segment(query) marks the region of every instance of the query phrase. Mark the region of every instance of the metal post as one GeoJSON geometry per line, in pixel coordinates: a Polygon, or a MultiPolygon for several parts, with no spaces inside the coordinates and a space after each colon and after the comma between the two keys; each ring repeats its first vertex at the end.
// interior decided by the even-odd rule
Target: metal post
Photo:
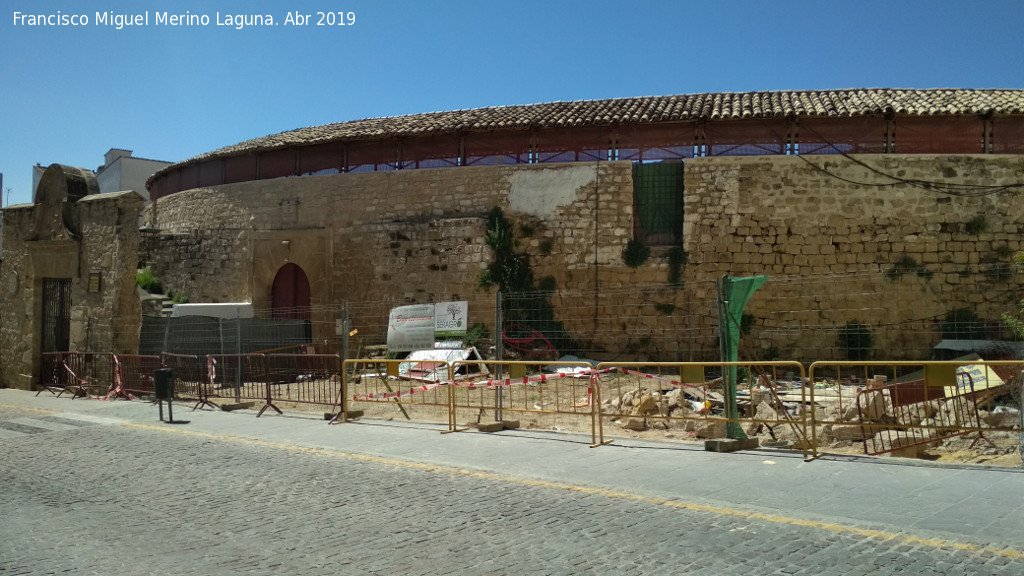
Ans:
{"type": "MultiPolygon", "coordinates": [[[[719,277],[716,281],[716,296],[718,308],[720,357],[722,363],[729,361],[726,349],[728,340],[725,332],[728,326],[728,302],[725,298],[725,281],[719,277]]],[[[723,392],[727,431],[726,436],[732,438],[730,432],[735,424],[731,421],[733,410],[732,403],[733,399],[730,367],[723,365],[722,372],[723,392]]]]}
{"type": "MultiPolygon", "coordinates": [[[[496,292],[495,303],[495,358],[499,362],[503,360],[502,316],[502,294],[500,290],[496,292]]],[[[496,390],[495,421],[502,421],[503,397],[503,386],[499,385],[496,390]]],[[[497,378],[499,382],[503,379],[503,371],[502,367],[499,363],[496,368],[497,378]]]]}
{"type": "Polygon", "coordinates": [[[349,355],[349,342],[351,329],[347,303],[347,302],[343,304],[341,321],[342,321],[341,329],[342,343],[342,357],[343,361],[348,359],[349,355]]]}
{"type": "Polygon", "coordinates": [[[241,341],[240,318],[239,308],[236,307],[236,377],[235,396],[237,404],[241,402],[240,394],[241,382],[241,341]]]}
{"type": "Polygon", "coordinates": [[[164,317],[165,325],[164,336],[163,343],[161,349],[164,352],[169,352],[168,347],[169,338],[169,334],[173,320],[173,317],[164,317]]]}

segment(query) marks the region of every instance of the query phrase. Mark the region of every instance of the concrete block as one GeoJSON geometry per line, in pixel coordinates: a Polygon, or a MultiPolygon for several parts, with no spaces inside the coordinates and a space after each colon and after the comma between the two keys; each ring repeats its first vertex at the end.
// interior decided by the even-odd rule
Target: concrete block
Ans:
{"type": "Polygon", "coordinates": [[[496,422],[481,422],[476,425],[477,429],[482,432],[496,432],[500,431],[504,429],[504,423],[500,421],[496,422]]]}
{"type": "Polygon", "coordinates": [[[220,404],[221,410],[226,411],[231,411],[243,409],[249,409],[254,407],[255,402],[240,402],[242,403],[226,404],[220,404]]]}
{"type": "Polygon", "coordinates": [[[705,441],[705,450],[716,452],[729,452],[743,450],[755,449],[759,447],[759,440],[756,438],[737,439],[721,438],[710,439],[705,441]]]}
{"type": "Polygon", "coordinates": [[[504,420],[501,422],[503,425],[503,429],[511,430],[512,429],[518,429],[520,426],[520,420],[504,420]]]}

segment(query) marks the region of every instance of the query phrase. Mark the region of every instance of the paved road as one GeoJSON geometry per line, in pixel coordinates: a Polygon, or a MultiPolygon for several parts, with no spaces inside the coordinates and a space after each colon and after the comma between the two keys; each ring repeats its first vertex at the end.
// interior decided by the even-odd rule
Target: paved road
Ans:
{"type": "Polygon", "coordinates": [[[178,403],[174,416],[188,423],[159,423],[155,407],[142,402],[59,399],[0,389],[0,575],[31,574],[665,574],[729,575],[734,574],[1024,574],[1024,475],[1017,470],[896,464],[893,460],[823,459],[808,463],[796,455],[762,450],[722,455],[668,444],[630,442],[590,449],[587,437],[524,432],[442,434],[429,426],[367,422],[330,426],[313,418],[190,410],[178,403]]]}

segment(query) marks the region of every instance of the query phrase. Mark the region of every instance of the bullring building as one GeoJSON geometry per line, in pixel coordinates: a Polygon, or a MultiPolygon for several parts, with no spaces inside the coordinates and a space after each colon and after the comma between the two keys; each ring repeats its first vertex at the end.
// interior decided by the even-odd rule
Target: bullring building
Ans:
{"type": "Polygon", "coordinates": [[[765,275],[770,278],[749,303],[745,355],[808,361],[836,358],[835,332],[852,321],[874,329],[874,346],[891,358],[922,358],[939,339],[942,320],[954,310],[968,309],[976,318],[996,324],[1001,313],[1016,310],[1021,294],[1012,255],[1022,250],[1024,171],[1024,90],[853,89],[849,90],[693,94],[521,105],[358,120],[293,130],[210,151],[160,169],[148,179],[149,205],[126,194],[70,194],[65,173],[50,195],[5,211],[4,244],[1,378],[8,379],[43,345],[37,333],[43,279],[62,274],[70,280],[70,347],[137,346],[141,312],[130,291],[139,262],[192,302],[246,302],[273,317],[309,319],[311,342],[330,352],[340,348],[336,321],[343,311],[367,343],[384,342],[387,310],[401,304],[466,300],[472,323],[481,323],[492,336],[502,332],[498,322],[544,320],[535,327],[565,350],[600,358],[689,361],[717,359],[716,278],[765,275]],[[106,341],[78,325],[101,311],[110,312],[112,336],[106,341]],[[519,276],[502,277],[496,262],[512,263],[519,276]],[[131,225],[131,214],[144,210],[142,232],[131,225]],[[42,264],[41,255],[53,253],[66,265],[42,264]],[[507,243],[496,243],[496,227],[503,227],[507,243]]]}

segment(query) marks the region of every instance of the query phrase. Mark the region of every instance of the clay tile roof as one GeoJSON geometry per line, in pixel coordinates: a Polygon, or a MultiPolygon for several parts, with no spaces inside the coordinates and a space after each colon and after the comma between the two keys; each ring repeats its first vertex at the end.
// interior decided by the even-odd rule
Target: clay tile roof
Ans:
{"type": "Polygon", "coordinates": [[[208,159],[276,149],[324,143],[485,131],[497,129],[521,129],[640,124],[679,121],[785,117],[789,116],[846,117],[893,113],[903,115],[947,115],[1024,114],[1024,90],[1001,89],[981,90],[958,89],[849,89],[821,91],[780,91],[737,93],[712,93],[546,103],[436,112],[393,117],[371,118],[303,128],[249,140],[195,157],[158,172],[154,177],[174,168],[208,159]]]}

